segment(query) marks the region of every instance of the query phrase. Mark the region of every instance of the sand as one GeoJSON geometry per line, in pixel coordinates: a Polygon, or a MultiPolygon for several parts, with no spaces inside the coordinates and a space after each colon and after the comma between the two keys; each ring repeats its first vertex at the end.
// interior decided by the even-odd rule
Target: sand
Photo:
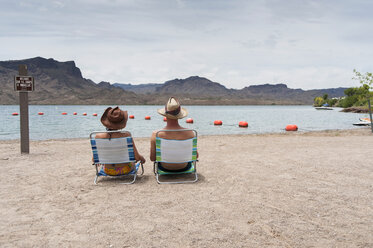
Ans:
{"type": "Polygon", "coordinates": [[[373,247],[373,165],[372,160],[373,136],[369,127],[356,130],[255,135],[215,136],[200,136],[198,146],[200,157],[198,165],[199,183],[184,185],[158,185],[152,171],[153,166],[149,159],[149,138],[134,138],[139,150],[146,157],[145,174],[132,185],[121,185],[115,180],[101,180],[97,186],[93,184],[95,170],[91,163],[91,152],[88,139],[31,141],[29,155],[20,155],[19,141],[0,141],[0,195],[0,247],[7,247],[373,247]]]}

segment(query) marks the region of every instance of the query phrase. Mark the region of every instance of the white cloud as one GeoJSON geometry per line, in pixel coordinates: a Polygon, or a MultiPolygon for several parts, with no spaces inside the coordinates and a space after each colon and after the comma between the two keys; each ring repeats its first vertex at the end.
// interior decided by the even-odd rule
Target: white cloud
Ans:
{"type": "Polygon", "coordinates": [[[212,80],[223,84],[229,88],[241,88],[251,84],[268,83],[287,83],[289,87],[308,89],[357,85],[351,80],[353,68],[363,71],[373,71],[371,60],[373,53],[371,46],[373,41],[372,26],[373,17],[369,11],[373,6],[369,1],[289,1],[269,0],[265,1],[183,0],[132,0],[120,1],[110,0],[44,1],[40,0],[20,1],[8,1],[0,0],[0,42],[2,46],[0,53],[0,60],[19,59],[38,56],[51,57],[61,61],[74,60],[81,69],[84,76],[98,82],[102,81],[139,83],[162,82],[175,78],[182,78],[194,75],[204,76],[212,80]]]}

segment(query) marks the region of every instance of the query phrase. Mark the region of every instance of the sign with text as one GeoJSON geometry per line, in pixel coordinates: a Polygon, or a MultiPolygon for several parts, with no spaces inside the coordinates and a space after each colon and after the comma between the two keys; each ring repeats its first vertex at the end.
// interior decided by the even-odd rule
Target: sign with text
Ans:
{"type": "Polygon", "coordinates": [[[14,90],[17,91],[26,92],[30,91],[34,91],[34,78],[31,76],[15,76],[14,79],[14,90]]]}

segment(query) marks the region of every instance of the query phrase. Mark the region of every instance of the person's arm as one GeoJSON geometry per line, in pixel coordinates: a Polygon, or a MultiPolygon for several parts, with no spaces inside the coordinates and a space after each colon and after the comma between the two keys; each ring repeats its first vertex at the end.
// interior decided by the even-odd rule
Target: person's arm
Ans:
{"type": "Polygon", "coordinates": [[[156,132],[155,130],[152,134],[150,142],[151,142],[150,145],[150,159],[151,161],[155,161],[156,159],[156,132]]]}
{"type": "Polygon", "coordinates": [[[135,158],[136,161],[141,161],[141,162],[143,165],[146,161],[144,157],[140,154],[139,153],[136,147],[135,142],[131,134],[131,133],[128,132],[128,135],[124,136],[127,137],[129,136],[132,137],[133,147],[135,158]]]}
{"type": "Polygon", "coordinates": [[[133,146],[135,158],[136,161],[141,161],[141,162],[143,165],[146,161],[144,157],[138,152],[134,142],[133,140],[133,146]]]}

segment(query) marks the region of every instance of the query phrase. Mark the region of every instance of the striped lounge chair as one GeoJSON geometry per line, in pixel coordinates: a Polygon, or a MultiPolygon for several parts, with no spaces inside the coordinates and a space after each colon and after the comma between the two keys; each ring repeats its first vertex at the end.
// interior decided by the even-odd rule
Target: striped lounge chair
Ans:
{"type": "Polygon", "coordinates": [[[198,182],[198,177],[196,168],[197,156],[197,131],[190,129],[186,129],[182,131],[193,131],[196,135],[192,138],[184,140],[173,140],[161,138],[158,136],[160,132],[166,132],[181,131],[179,130],[161,130],[156,133],[156,159],[154,163],[154,171],[158,184],[191,183],[198,182]],[[186,170],[176,172],[166,171],[161,169],[160,163],[189,163],[186,170]],[[190,174],[193,176],[193,180],[162,180],[166,177],[170,178],[170,175],[181,175],[184,174],[190,174]]]}
{"type": "MultiPolygon", "coordinates": [[[[90,141],[92,149],[93,155],[93,163],[96,168],[96,176],[94,180],[94,184],[97,184],[98,177],[103,176],[108,177],[112,177],[116,178],[120,177],[132,179],[131,181],[127,182],[122,182],[122,184],[132,184],[135,182],[137,175],[140,165],[142,170],[141,175],[145,172],[142,164],[140,162],[136,163],[135,158],[133,147],[133,141],[131,136],[127,137],[115,138],[108,139],[96,138],[95,137],[97,133],[104,133],[106,132],[92,132],[90,135],[90,141]],[[129,173],[124,175],[112,176],[108,175],[104,172],[103,165],[110,164],[131,163],[135,164],[135,169],[129,173]]],[[[123,131],[119,131],[122,133],[127,133],[129,132],[123,131]]],[[[106,133],[109,133],[113,131],[107,131],[106,133]]]]}

